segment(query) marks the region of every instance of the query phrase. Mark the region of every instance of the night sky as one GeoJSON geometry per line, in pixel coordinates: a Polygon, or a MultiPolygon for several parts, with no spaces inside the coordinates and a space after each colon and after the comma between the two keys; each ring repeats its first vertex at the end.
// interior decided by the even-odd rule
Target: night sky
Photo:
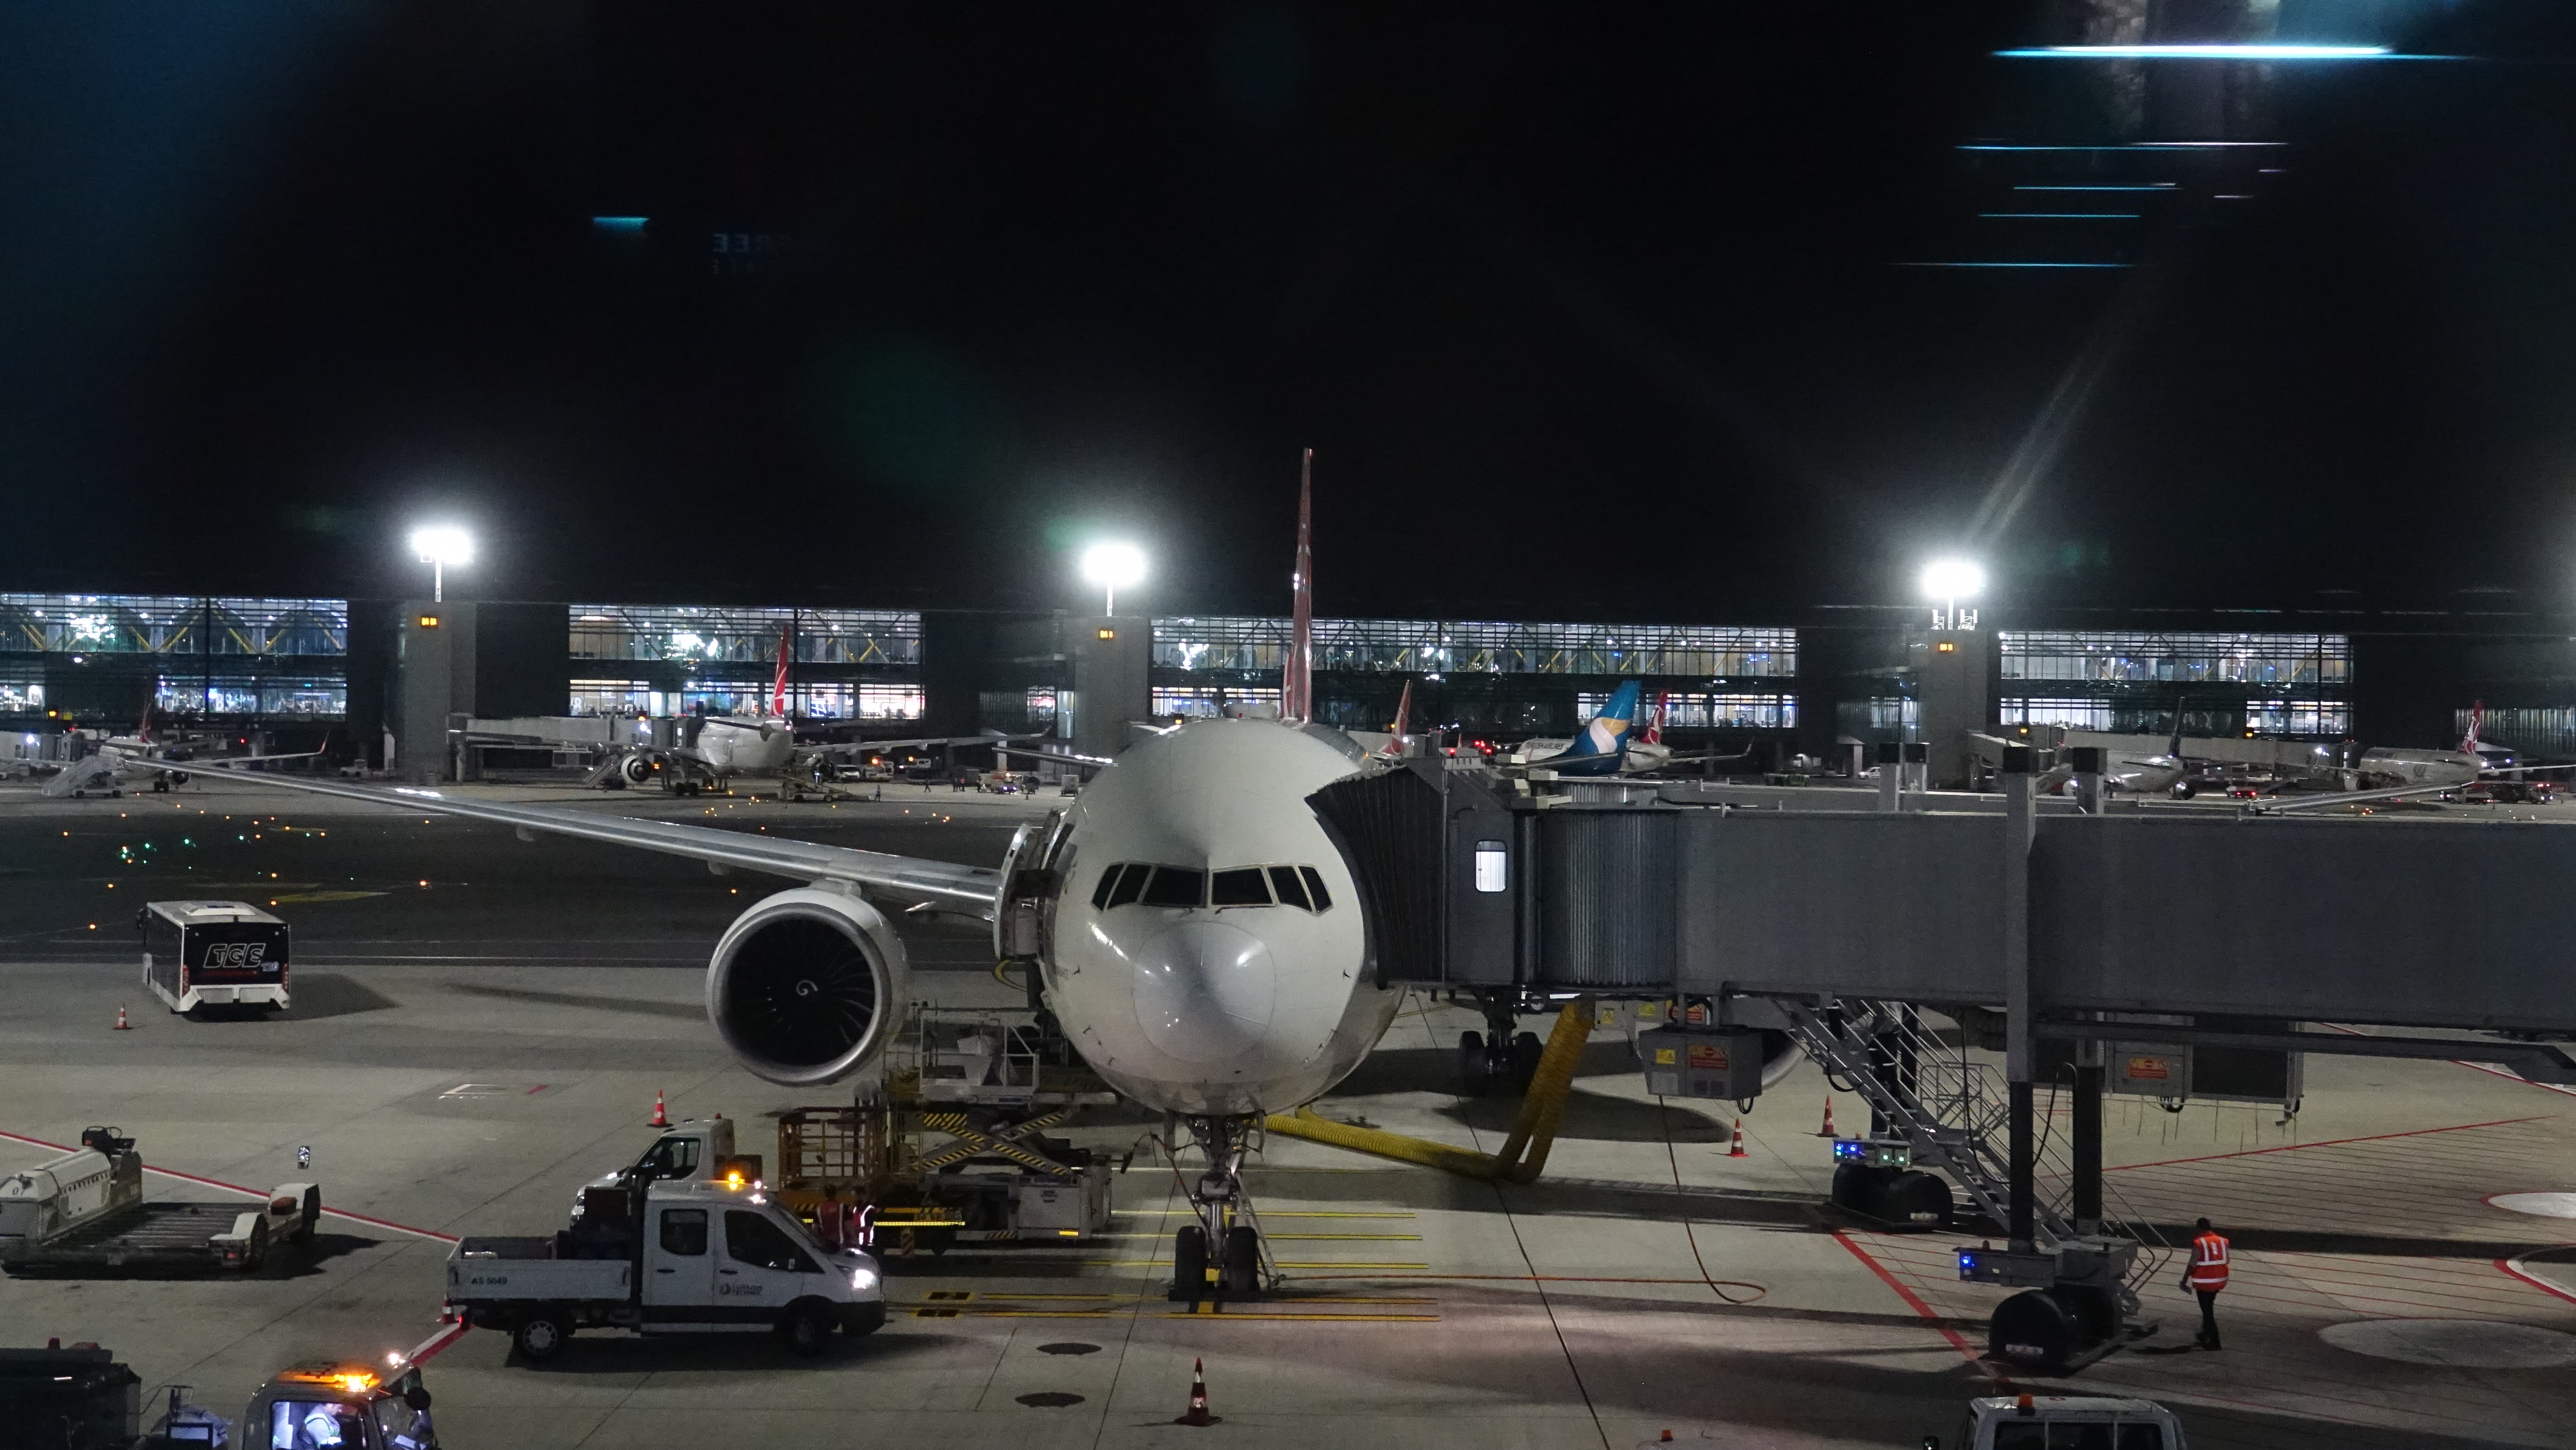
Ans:
{"type": "Polygon", "coordinates": [[[399,534],[433,512],[472,524],[487,556],[454,582],[478,596],[1028,609],[1080,604],[1068,551],[1096,534],[1139,537],[1159,566],[1136,608],[1283,612],[1299,447],[1317,449],[1319,607],[1326,613],[1768,622],[1826,603],[1904,600],[1927,552],[1968,541],[1995,566],[1994,604],[2576,606],[2576,71],[2576,6],[2350,0],[2391,41],[2469,60],[2310,67],[2279,81],[2280,176],[2220,221],[2144,238],[2129,270],[1965,270],[1903,265],[1982,254],[1960,144],[2065,131],[1998,46],[2050,39],[2044,4],[1501,7],[279,2],[0,11],[1,587],[382,595],[419,589],[399,534]],[[1979,507],[2044,417],[2059,433],[2007,527],[1978,536],[1979,507]],[[2047,408],[2071,370],[2091,366],[2081,407],[2047,408]]]}

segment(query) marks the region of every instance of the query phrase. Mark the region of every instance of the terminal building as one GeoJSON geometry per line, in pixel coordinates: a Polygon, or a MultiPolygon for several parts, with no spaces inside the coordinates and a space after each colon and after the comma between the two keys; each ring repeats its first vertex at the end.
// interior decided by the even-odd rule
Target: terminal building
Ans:
{"type": "MultiPolygon", "coordinates": [[[[1276,705],[1289,628],[1285,617],[1041,615],[592,602],[462,602],[0,593],[0,727],[24,739],[73,727],[132,730],[150,705],[159,720],[309,749],[328,733],[379,767],[409,739],[444,734],[458,718],[665,717],[766,710],[785,637],[789,713],[819,737],[883,739],[996,731],[1055,735],[1085,753],[1116,754],[1137,724],[1276,705]]],[[[1318,716],[1343,728],[1386,730],[1410,684],[1413,727],[1494,743],[1569,734],[1625,681],[1641,681],[1676,746],[1839,762],[1850,749],[1973,729],[2268,737],[2416,746],[2455,744],[2473,700],[2489,705],[2486,738],[2536,758],[2576,759],[2576,647],[2551,620],[2494,613],[2085,611],[2081,617],[1986,615],[1983,629],[1934,632],[1919,608],[1819,606],[1785,622],[1705,624],[1331,618],[1315,624],[1318,716]]]]}

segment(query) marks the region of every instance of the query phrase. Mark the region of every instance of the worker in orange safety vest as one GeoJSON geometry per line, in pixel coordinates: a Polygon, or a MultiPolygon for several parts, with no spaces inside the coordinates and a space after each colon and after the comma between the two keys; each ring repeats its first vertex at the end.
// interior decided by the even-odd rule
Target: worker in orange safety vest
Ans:
{"type": "Polygon", "coordinates": [[[2191,1260],[2182,1281],[2182,1287],[2196,1294],[2201,1312],[2201,1328],[2195,1340],[2201,1348],[2215,1351],[2222,1347],[2214,1310],[2217,1295],[2227,1286],[2230,1260],[2229,1240],[2215,1232],[2207,1217],[2196,1221],[2196,1233],[2191,1245],[2191,1260]]]}

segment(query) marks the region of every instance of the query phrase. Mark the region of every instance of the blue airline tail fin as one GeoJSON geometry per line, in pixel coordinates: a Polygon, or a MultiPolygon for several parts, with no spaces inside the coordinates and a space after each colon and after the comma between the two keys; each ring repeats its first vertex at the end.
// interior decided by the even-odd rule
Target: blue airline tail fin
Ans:
{"type": "Polygon", "coordinates": [[[1642,684],[1633,680],[1622,684],[1596,716],[1583,727],[1566,750],[1557,759],[1567,761],[1605,756],[1624,757],[1641,702],[1642,684]]]}

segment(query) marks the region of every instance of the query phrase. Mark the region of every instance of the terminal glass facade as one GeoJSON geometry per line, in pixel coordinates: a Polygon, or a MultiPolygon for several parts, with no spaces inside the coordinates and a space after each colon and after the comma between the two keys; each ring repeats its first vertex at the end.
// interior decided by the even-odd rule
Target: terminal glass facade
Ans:
{"type": "Polygon", "coordinates": [[[0,715],[43,716],[48,712],[83,723],[122,724],[139,720],[146,702],[164,713],[235,720],[337,720],[347,716],[348,607],[346,600],[263,597],[0,593],[0,715]]]}
{"type": "MultiPolygon", "coordinates": [[[[1565,623],[1452,620],[1320,619],[1313,626],[1317,717],[1328,724],[1366,730],[1388,729],[1406,683],[1412,684],[1415,728],[1505,737],[1563,734],[1577,727],[1622,680],[1637,679],[1670,698],[1666,725],[1680,730],[1786,730],[1795,726],[1796,631],[1788,628],[1693,625],[1565,623]]],[[[1155,618],[1150,662],[1156,715],[1194,715],[1276,702],[1292,624],[1285,617],[1189,616],[1155,618]]]]}
{"type": "MultiPolygon", "coordinates": [[[[1318,619],[1314,624],[1315,667],[1318,671],[1402,673],[1483,672],[1576,675],[1790,678],[1797,673],[1794,629],[1705,626],[1568,624],[1459,621],[1318,619]]],[[[1153,665],[1177,671],[1276,672],[1285,660],[1291,621],[1281,617],[1208,616],[1154,619],[1153,665]]]]}
{"type": "Polygon", "coordinates": [[[1998,724],[2128,734],[2168,734],[2178,726],[2190,736],[2255,734],[2298,737],[2340,737],[2351,730],[2352,651],[2349,636],[2306,632],[1998,631],[1998,724]]]}
{"type": "Polygon", "coordinates": [[[577,604],[568,606],[569,712],[576,715],[766,714],[771,705],[782,635],[792,630],[787,705],[792,718],[821,722],[896,722],[918,720],[923,714],[921,617],[917,612],[773,607],[577,604]]]}

